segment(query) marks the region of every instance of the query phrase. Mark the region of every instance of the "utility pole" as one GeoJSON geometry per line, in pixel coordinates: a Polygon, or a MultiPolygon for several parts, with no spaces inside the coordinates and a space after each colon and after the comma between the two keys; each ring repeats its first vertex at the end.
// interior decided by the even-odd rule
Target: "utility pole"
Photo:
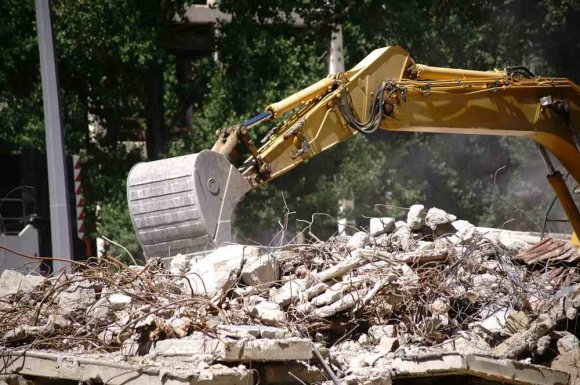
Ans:
{"type": "MultiPolygon", "coordinates": [[[[67,173],[63,134],[63,129],[60,108],[60,97],[54,47],[54,39],[52,27],[50,0],[35,0],[41,75],[42,83],[48,174],[51,229],[52,255],[57,258],[73,260],[73,249],[71,227],[71,219],[68,192],[67,173]]],[[[70,268],[70,264],[62,261],[53,261],[53,271],[70,268]]]]}

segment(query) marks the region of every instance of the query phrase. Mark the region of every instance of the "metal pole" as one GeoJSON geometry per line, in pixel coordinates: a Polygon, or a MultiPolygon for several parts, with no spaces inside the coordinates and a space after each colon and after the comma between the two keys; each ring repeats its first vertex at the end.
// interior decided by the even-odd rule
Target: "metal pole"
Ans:
{"type": "MultiPolygon", "coordinates": [[[[61,119],[58,82],[55,57],[50,5],[50,0],[35,0],[39,50],[43,97],[49,189],[52,251],[52,256],[64,259],[73,259],[73,254],[70,211],[68,193],[67,172],[63,136],[63,128],[61,119]]],[[[70,268],[70,264],[58,261],[53,261],[53,271],[70,268]]]]}

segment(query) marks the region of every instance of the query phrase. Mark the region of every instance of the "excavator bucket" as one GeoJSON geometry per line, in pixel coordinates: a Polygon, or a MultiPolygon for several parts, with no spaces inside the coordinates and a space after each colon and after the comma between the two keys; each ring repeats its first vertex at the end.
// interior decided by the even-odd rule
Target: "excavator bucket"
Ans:
{"type": "Polygon", "coordinates": [[[127,182],[127,195],[132,223],[146,258],[161,258],[207,250],[231,241],[231,224],[233,213],[237,204],[250,189],[250,184],[227,159],[224,155],[208,150],[196,154],[137,164],[130,171],[127,182]]]}

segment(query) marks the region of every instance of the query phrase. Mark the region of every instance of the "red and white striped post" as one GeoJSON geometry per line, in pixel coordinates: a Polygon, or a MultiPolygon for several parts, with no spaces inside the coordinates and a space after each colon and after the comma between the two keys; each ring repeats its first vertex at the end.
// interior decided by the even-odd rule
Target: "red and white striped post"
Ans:
{"type": "Polygon", "coordinates": [[[84,201],[82,191],[81,165],[80,158],[77,154],[72,156],[73,162],[73,170],[74,180],[75,198],[76,216],[76,220],[77,236],[83,241],[85,236],[84,221],[84,201]]]}

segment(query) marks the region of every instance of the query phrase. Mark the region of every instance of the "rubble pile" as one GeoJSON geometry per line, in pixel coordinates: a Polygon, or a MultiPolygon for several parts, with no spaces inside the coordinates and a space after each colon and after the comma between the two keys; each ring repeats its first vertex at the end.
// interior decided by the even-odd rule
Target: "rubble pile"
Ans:
{"type": "Polygon", "coordinates": [[[580,342],[574,332],[580,304],[580,276],[577,266],[578,252],[565,241],[550,238],[531,250],[526,234],[477,227],[437,208],[426,209],[421,205],[411,206],[406,219],[371,218],[370,230],[306,245],[289,245],[276,248],[238,245],[225,246],[205,255],[177,255],[166,268],[158,260],[149,260],[145,266],[128,266],[110,257],[77,265],[73,271],[46,278],[5,270],[0,279],[0,331],[5,348],[43,349],[72,352],[114,352],[128,356],[161,357],[208,367],[215,365],[236,366],[249,362],[303,362],[299,371],[313,383],[340,379],[341,383],[388,383],[397,358],[432,352],[455,352],[521,360],[567,370],[570,359],[580,355],[580,342]]]}

